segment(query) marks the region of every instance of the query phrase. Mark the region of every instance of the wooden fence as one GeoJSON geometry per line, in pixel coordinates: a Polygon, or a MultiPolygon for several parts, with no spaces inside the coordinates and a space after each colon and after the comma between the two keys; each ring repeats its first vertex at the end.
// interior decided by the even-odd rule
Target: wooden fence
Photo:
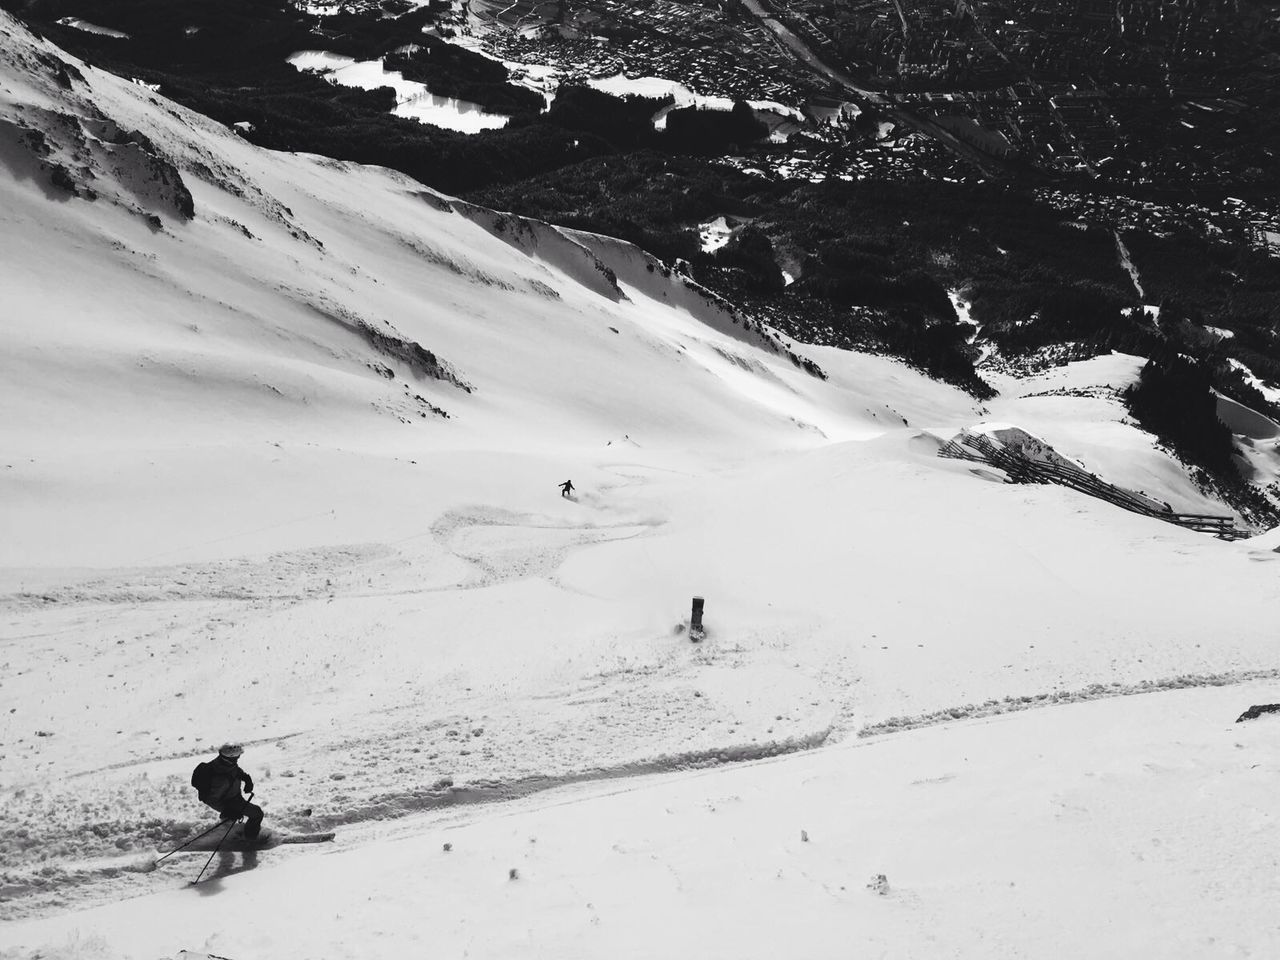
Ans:
{"type": "Polygon", "coordinates": [[[964,434],[963,443],[953,440],[946,441],[939,450],[940,457],[987,463],[1004,471],[1012,483],[1051,483],[1065,486],[1106,501],[1130,511],[1229,540],[1240,539],[1251,535],[1250,531],[1239,528],[1230,516],[1179,513],[1157,506],[1154,502],[1102,480],[1081,468],[1034,460],[996,443],[986,436],[978,434],[964,434]]]}

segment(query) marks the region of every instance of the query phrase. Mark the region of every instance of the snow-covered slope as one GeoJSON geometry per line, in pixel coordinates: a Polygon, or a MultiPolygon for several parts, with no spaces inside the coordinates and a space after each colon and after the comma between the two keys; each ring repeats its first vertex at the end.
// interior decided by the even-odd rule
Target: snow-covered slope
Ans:
{"type": "MultiPolygon", "coordinates": [[[[276,865],[245,872],[238,855],[226,857],[221,876],[194,891],[180,887],[73,915],[0,928],[0,938],[45,947],[39,957],[72,960],[176,957],[181,946],[230,958],[462,956],[477,958],[815,957],[1076,958],[1271,956],[1280,944],[1273,834],[1280,718],[1234,726],[1240,704],[1275,691],[1253,686],[1141,696],[937,727],[739,767],[581,785],[504,806],[444,812],[426,823],[374,824],[346,831],[332,848],[317,848],[276,865]]],[[[181,865],[192,873],[205,858],[199,855],[181,865]]]]}
{"type": "MultiPolygon", "coordinates": [[[[483,210],[436,194],[394,172],[255,149],[226,128],[65,56],[0,14],[0,603],[0,914],[48,919],[0,925],[0,944],[33,948],[78,929],[131,956],[198,946],[237,957],[398,956],[411,949],[424,896],[451,904],[401,862],[396,896],[341,857],[272,850],[255,877],[227,877],[206,890],[234,893],[247,938],[203,946],[226,919],[218,898],[139,900],[101,914],[64,914],[65,907],[171,889],[178,871],[141,872],[148,851],[205,821],[186,781],[194,761],[223,739],[241,739],[270,821],[287,829],[342,825],[339,848],[368,866],[387,848],[362,845],[381,836],[436,850],[440,808],[515,797],[578,782],[586,820],[636,816],[642,836],[608,842],[665,845],[647,870],[709,884],[723,848],[698,842],[700,813],[683,800],[665,836],[657,793],[633,793],[644,815],[605,802],[620,779],[856,741],[858,731],[1140,689],[1269,679],[1280,666],[1270,620],[1278,597],[1273,554],[1215,541],[1057,488],[1006,487],[965,463],[940,460],[920,428],[955,430],[991,417],[1018,423],[1041,404],[984,412],[970,398],[886,359],[813,349],[801,356],[627,245],[483,210]],[[297,872],[363,902],[345,941],[326,898],[277,900],[297,872]],[[695,646],[683,630],[692,595],[706,596],[708,638],[695,646]],[[142,931],[133,908],[174,920],[142,931]],[[579,494],[562,500],[555,486],[571,477],[579,494]]],[[[496,882],[473,866],[449,889],[478,917],[512,916],[455,941],[479,956],[515,950],[505,938],[533,916],[562,932],[528,943],[530,956],[600,955],[621,941],[584,939],[594,895],[569,879],[554,888],[507,882],[507,848],[489,844],[496,882]]],[[[752,780],[739,836],[776,816],[768,791],[791,797],[819,776],[812,802],[831,823],[856,784],[879,775],[850,749],[681,780],[671,790],[737,797],[736,775],[752,780]]],[[[771,864],[749,896],[711,902],[761,955],[771,864]]],[[[683,953],[657,935],[644,896],[612,920],[635,954],[683,953]]],[[[1044,724],[1063,739],[1064,779],[1081,759],[1071,721],[1019,713],[998,722],[1034,741],[1044,724]]],[[[1138,701],[1184,724],[1186,701],[1165,694],[1088,707],[1147,724],[1138,701]]],[[[1148,439],[1119,423],[1098,430],[1096,448],[1120,465],[1148,439]]],[[[929,914],[943,939],[968,923],[958,880],[929,914]]],[[[794,896],[838,895],[844,861],[826,860],[794,896]]],[[[1026,428],[1078,458],[1079,407],[1059,437],[1050,415],[1026,428]]],[[[1139,823],[1076,837],[1086,867],[1139,823]]],[[[912,763],[915,732],[878,742],[883,767],[912,763]]],[[[488,807],[463,814],[492,838],[515,822],[488,807]]],[[[880,830],[912,789],[880,795],[867,829],[880,830]]],[[[1236,762],[1219,738],[1204,736],[1212,770],[1236,762]]],[[[555,869],[590,879],[610,867],[567,858],[555,869]]],[[[1018,763],[991,757],[993,783],[1016,782],[1018,763]]],[[[939,835],[957,825],[924,802],[919,812],[939,835]]],[[[957,952],[983,956],[977,940],[959,938],[957,952]]],[[[1135,765],[1154,740],[1124,746],[1135,765]]],[[[558,810],[560,792],[526,802],[558,810]]]]}
{"type": "MultiPolygon", "coordinates": [[[[1133,422],[1120,395],[1137,380],[1146,359],[1136,356],[1114,353],[1084,361],[1076,361],[1021,380],[1001,374],[988,374],[1002,394],[988,405],[991,421],[1014,424],[1052,446],[1054,450],[1108,482],[1172,507],[1175,511],[1223,516],[1235,513],[1230,507],[1206,495],[1193,480],[1193,471],[1173,457],[1133,422]]],[[[1238,463],[1245,477],[1263,491],[1280,480],[1280,442],[1275,434],[1280,427],[1261,414],[1225,397],[1218,397],[1218,416],[1235,434],[1238,463]]],[[[971,426],[989,430],[990,423],[971,426]]]]}
{"type": "MultiPolygon", "coordinates": [[[[693,294],[671,309],[650,291],[626,291],[610,265],[557,229],[450,203],[401,175],[322,159],[276,155],[251,147],[226,128],[163,101],[148,90],[71,63],[6,19],[3,53],[7,90],[0,115],[0,152],[8,172],[3,203],[6,336],[2,385],[12,438],[8,481],[22,492],[62,474],[71,485],[55,514],[25,502],[16,536],[6,538],[3,561],[134,562],[161,552],[174,503],[167,491],[214,486],[208,517],[191,517],[181,540],[188,543],[226,535],[224,477],[215,477],[228,445],[261,453],[255,466],[235,472],[259,482],[260,501],[236,527],[298,510],[261,476],[279,443],[415,452],[432,445],[542,449],[549,443],[592,449],[659,424],[665,442],[709,452],[802,440],[806,409],[822,409],[823,426],[841,434],[862,421],[820,379],[801,372],[772,341],[720,329],[721,307],[693,294]],[[129,549],[105,550],[101,522],[74,508],[74,501],[108,502],[119,491],[142,508],[94,512],[129,517],[129,549]],[[91,475],[58,459],[68,447],[100,468],[91,475]]],[[[638,253],[622,246],[609,249],[622,271],[638,253]]]]}
{"type": "Polygon", "coordinates": [[[1180,512],[1226,515],[1230,510],[1202,494],[1190,479],[1187,469],[1156,446],[1154,438],[1140,430],[1131,420],[1119,394],[1137,380],[1146,359],[1115,352],[1107,356],[1072,363],[1020,381],[1009,377],[993,377],[1002,394],[989,404],[992,419],[1014,423],[1053,446],[1056,451],[1109,482],[1169,503],[1180,512]]]}

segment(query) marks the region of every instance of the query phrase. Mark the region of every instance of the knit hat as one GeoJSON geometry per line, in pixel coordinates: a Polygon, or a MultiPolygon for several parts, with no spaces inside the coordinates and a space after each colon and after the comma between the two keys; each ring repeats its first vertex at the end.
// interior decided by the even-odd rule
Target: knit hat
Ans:
{"type": "Polygon", "coordinates": [[[223,757],[234,759],[240,757],[243,753],[243,748],[240,744],[234,743],[225,743],[219,749],[219,755],[223,757]]]}

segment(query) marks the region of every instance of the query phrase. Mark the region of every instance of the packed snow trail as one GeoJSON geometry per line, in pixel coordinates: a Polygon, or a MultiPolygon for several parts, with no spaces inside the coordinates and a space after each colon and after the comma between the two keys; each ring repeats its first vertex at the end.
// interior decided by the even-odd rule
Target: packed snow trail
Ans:
{"type": "Polygon", "coordinates": [[[1088,958],[1145,955],[1191,960],[1212,956],[1271,955],[1280,950],[1270,809],[1280,778],[1269,759],[1280,745],[1280,722],[1266,717],[1238,727],[1232,722],[1242,703],[1275,696],[1275,684],[1178,691],[1059,707],[930,728],[738,767],[568,788],[495,808],[467,809],[345,831],[334,848],[233,872],[201,885],[217,900],[176,888],[78,913],[0,926],[0,944],[53,956],[78,942],[101,944],[97,957],[172,957],[183,947],[225,956],[397,958],[420,951],[487,957],[778,956],[846,957],[851,950],[907,956],[1088,958]]]}
{"type": "Polygon", "coordinates": [[[1123,520],[1108,517],[1107,526],[1060,521],[1061,493],[1038,489],[1012,514],[1006,488],[979,483],[930,457],[894,454],[876,464],[874,446],[855,444],[712,476],[651,473],[617,488],[592,509],[542,493],[562,517],[467,507],[445,510],[426,534],[400,543],[116,574],[7,600],[4,611],[42,646],[14,648],[16,714],[5,720],[19,790],[6,797],[6,885],[40,911],[123,869],[112,890],[131,887],[130,856],[187,836],[204,815],[186,782],[195,754],[230,735],[250,741],[247,763],[268,803],[268,822],[290,830],[320,829],[463,803],[509,798],[565,782],[787,752],[891,718],[1065,687],[1157,680],[1189,672],[1220,673],[1234,662],[1275,669],[1274,647],[1263,616],[1206,646],[1201,597],[1257,581],[1251,595],[1260,606],[1275,602],[1274,580],[1252,554],[1176,532],[1157,537],[1134,517],[1125,549],[1097,558],[1123,520]],[[852,482],[875,501],[902,495],[918,503],[915,522],[932,532],[928,570],[895,515],[876,520],[846,496],[852,482]],[[1170,594],[1148,600],[1114,589],[1136,554],[1162,572],[1170,594]],[[695,646],[674,629],[688,615],[687,600],[711,573],[708,642],[695,646]],[[1012,570],[997,620],[972,602],[996,565],[1012,570]],[[957,515],[947,490],[962,503],[979,494],[991,537],[975,543],[962,535],[976,505],[957,515]],[[93,727],[76,727],[84,706],[57,693],[67,684],[97,686],[93,727]],[[903,590],[913,569],[937,605],[920,607],[903,590]],[[812,564],[796,568],[778,548],[800,538],[812,564]],[[806,488],[809,514],[774,493],[806,488]],[[1046,538],[1067,552],[1027,562],[1046,538]],[[610,524],[593,527],[582,510],[605,510],[610,524]],[[117,858],[82,870],[79,860],[117,858]]]}

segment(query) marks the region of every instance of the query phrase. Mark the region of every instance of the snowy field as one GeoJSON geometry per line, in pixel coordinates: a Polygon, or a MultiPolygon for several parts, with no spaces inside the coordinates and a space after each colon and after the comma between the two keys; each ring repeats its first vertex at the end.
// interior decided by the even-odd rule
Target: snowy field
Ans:
{"type": "MultiPolygon", "coordinates": [[[[656,77],[629,78],[622,73],[611,77],[594,78],[587,81],[588,86],[618,97],[640,96],[656,99],[671,97],[675,101],[654,116],[654,129],[665,129],[667,116],[672,110],[693,107],[705,110],[730,111],[735,104],[731,98],[708,96],[694,93],[689,87],[679,82],[656,77]]],[[[801,128],[805,117],[800,110],[774,101],[746,101],[756,113],[757,119],[763,120],[769,127],[771,135],[776,135],[779,140],[801,128]]]]}
{"type": "Polygon", "coordinates": [[[1280,945],[1275,803],[1280,717],[1232,725],[1238,703],[1276,690],[1257,686],[1140,696],[941,726],[748,765],[583,785],[492,808],[465,808],[423,820],[353,827],[334,847],[243,872],[235,854],[218,880],[44,921],[14,926],[29,943],[48,942],[59,956],[171,957],[175,943],[227,957],[545,956],[558,958],[851,956],[1036,958],[1273,956],[1280,945]]]}
{"type": "Polygon", "coordinates": [[[475,133],[485,129],[502,128],[510,120],[509,116],[487,112],[478,104],[463,100],[433,95],[425,84],[405,79],[400,72],[385,70],[381,59],[363,61],[323,51],[309,50],[296,52],[287,61],[301,71],[317,71],[334,83],[361,89],[388,87],[395,91],[397,102],[393,114],[465,133],[475,133]]]}
{"type": "Polygon", "coordinates": [[[1213,513],[1178,466],[1124,420],[1114,394],[1141,362],[1116,355],[1010,385],[989,407],[887,359],[797,346],[827,377],[805,373],[782,343],[628,246],[454,203],[391,171],[255,149],[225,128],[83,64],[67,90],[50,47],[0,13],[0,410],[0,918],[0,957],[174,957],[184,947],[227,957],[580,956],[1192,957],[1276,955],[1274,806],[1278,720],[1231,724],[1247,705],[1280,700],[1277,557],[1265,544],[1227,544],[1054,487],[1013,487],[975,464],[938,459],[936,437],[991,420],[1018,424],[1115,482],[1213,513]],[[182,854],[153,871],[154,851],[210,824],[186,778],[226,739],[240,739],[269,823],[283,830],[338,829],[334,845],[223,857],[208,884],[185,888],[202,861],[182,854]],[[706,596],[707,640],[691,644],[686,628],[691,596],[706,596]],[[78,195],[49,184],[48,164],[62,166],[78,195]]]}

